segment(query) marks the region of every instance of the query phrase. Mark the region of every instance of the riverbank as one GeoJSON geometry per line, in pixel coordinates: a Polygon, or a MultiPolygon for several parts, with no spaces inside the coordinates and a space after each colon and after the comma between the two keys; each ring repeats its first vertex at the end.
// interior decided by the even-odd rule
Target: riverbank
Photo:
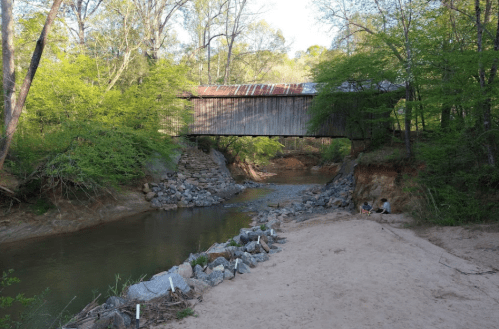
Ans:
{"type": "Polygon", "coordinates": [[[176,173],[159,161],[155,163],[149,175],[135,186],[123,186],[118,190],[105,192],[101,191],[99,195],[89,195],[83,192],[78,195],[61,195],[55,191],[44,195],[45,205],[50,208],[40,215],[36,214],[31,205],[26,203],[16,205],[7,209],[0,209],[0,244],[75,232],[156,209],[165,210],[173,210],[186,207],[204,207],[217,204],[244,190],[244,186],[235,183],[225,165],[225,160],[222,154],[214,150],[208,154],[194,148],[186,146],[178,160],[176,173]]]}
{"type": "Polygon", "coordinates": [[[455,251],[437,246],[418,236],[412,230],[401,228],[411,220],[403,215],[375,215],[368,217],[339,211],[316,216],[306,221],[295,220],[281,222],[282,235],[286,237],[287,243],[282,246],[283,252],[271,256],[269,261],[262,263],[249,274],[240,275],[229,281],[206,292],[201,302],[193,306],[197,316],[155,327],[165,329],[210,327],[225,328],[305,328],[497,328],[499,317],[496,311],[499,298],[499,275],[493,273],[499,262],[477,264],[475,259],[466,260],[454,255],[455,251]]]}

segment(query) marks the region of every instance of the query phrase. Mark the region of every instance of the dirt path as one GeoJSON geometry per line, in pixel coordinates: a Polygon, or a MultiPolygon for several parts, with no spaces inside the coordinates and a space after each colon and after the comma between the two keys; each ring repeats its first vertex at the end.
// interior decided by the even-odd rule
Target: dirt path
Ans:
{"type": "Polygon", "coordinates": [[[262,263],[249,274],[241,275],[208,291],[194,308],[198,316],[156,327],[164,328],[391,328],[499,328],[499,274],[467,275],[463,273],[485,272],[492,269],[460,258],[418,236],[412,230],[395,228],[389,224],[384,224],[346,213],[329,213],[301,223],[291,222],[284,224],[282,235],[288,237],[288,243],[283,246],[283,252],[272,256],[269,261],[262,263]]]}

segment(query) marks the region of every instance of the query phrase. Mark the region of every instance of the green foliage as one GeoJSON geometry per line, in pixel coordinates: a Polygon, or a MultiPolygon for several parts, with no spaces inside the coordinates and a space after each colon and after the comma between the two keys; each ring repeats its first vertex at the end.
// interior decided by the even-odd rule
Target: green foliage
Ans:
{"type": "Polygon", "coordinates": [[[240,247],[241,247],[241,245],[237,243],[237,242],[232,239],[230,239],[229,242],[229,246],[240,247]]]}
{"type": "Polygon", "coordinates": [[[263,225],[260,225],[260,230],[264,231],[268,229],[267,228],[265,224],[261,224],[263,225]]]}
{"type": "Polygon", "coordinates": [[[385,93],[379,92],[372,88],[372,85],[382,81],[388,81],[395,83],[397,79],[396,71],[392,68],[393,64],[384,52],[376,51],[369,53],[358,53],[351,56],[337,55],[330,60],[324,61],[314,67],[314,80],[320,84],[318,95],[314,99],[310,111],[312,117],[309,123],[309,132],[319,131],[323,124],[332,117],[334,121],[345,122],[346,136],[358,138],[372,138],[376,140],[388,137],[387,130],[393,122],[389,114],[393,111],[394,106],[404,95],[404,89],[385,93]],[[356,88],[358,92],[341,92],[340,87],[345,88],[344,83],[348,83],[351,88],[356,88]]]}
{"type": "Polygon", "coordinates": [[[46,295],[47,291],[41,295],[30,298],[25,297],[23,294],[19,294],[14,297],[6,296],[3,295],[3,290],[7,287],[20,282],[18,278],[12,276],[13,271],[15,270],[12,269],[2,272],[2,276],[0,282],[0,310],[5,309],[6,311],[15,304],[20,304],[27,308],[20,316],[19,320],[12,319],[10,315],[7,314],[0,318],[0,328],[4,329],[19,328],[29,328],[28,324],[32,318],[36,315],[38,308],[37,308],[43,301],[43,297],[46,295]]]}
{"type": "Polygon", "coordinates": [[[122,282],[123,278],[122,279],[119,273],[115,275],[115,281],[114,285],[112,285],[108,286],[108,297],[115,296],[122,296],[126,293],[126,289],[130,286],[137,283],[142,282],[143,280],[146,276],[145,274],[140,276],[136,279],[133,279],[130,277],[122,282]]]}
{"type": "Polygon", "coordinates": [[[127,127],[115,128],[110,128],[98,123],[89,122],[81,125],[70,124],[59,132],[49,137],[56,140],[65,142],[65,144],[60,143],[60,148],[49,159],[43,170],[44,176],[58,178],[75,183],[79,185],[95,187],[99,186],[103,183],[117,184],[126,182],[144,175],[143,168],[145,163],[156,152],[167,158],[174,147],[170,140],[162,136],[159,132],[136,130],[127,127]]]}
{"type": "Polygon", "coordinates": [[[177,312],[177,319],[182,319],[189,316],[196,316],[194,312],[191,308],[187,308],[181,311],[177,312]]]}
{"type": "Polygon", "coordinates": [[[207,265],[208,263],[208,258],[206,256],[202,255],[196,259],[192,261],[191,260],[191,265],[193,268],[197,265],[199,265],[203,267],[207,265]]]}
{"type": "Polygon", "coordinates": [[[418,144],[417,151],[418,158],[424,162],[426,167],[419,175],[422,188],[419,194],[423,210],[419,210],[419,217],[432,222],[443,225],[458,225],[466,223],[477,222],[499,218],[494,215],[498,211],[497,201],[499,186],[499,169],[485,164],[487,160],[479,149],[480,145],[480,140],[468,134],[462,134],[459,130],[450,132],[440,132],[430,141],[418,144]]]}
{"type": "Polygon", "coordinates": [[[258,137],[243,137],[231,136],[229,137],[223,137],[213,138],[214,146],[228,156],[230,162],[234,162],[237,158],[241,161],[259,165],[263,165],[268,164],[269,159],[275,156],[284,147],[278,140],[278,138],[258,137]]]}
{"type": "Polygon", "coordinates": [[[349,154],[351,150],[351,143],[349,139],[333,139],[329,145],[325,147],[322,151],[322,158],[324,162],[341,162],[345,156],[349,154]]]}
{"type": "Polygon", "coordinates": [[[186,68],[163,60],[157,61],[148,67],[149,71],[140,81],[124,88],[107,90],[100,83],[99,73],[94,59],[83,55],[73,56],[63,53],[58,55],[58,61],[43,61],[33,85],[7,163],[11,171],[23,179],[37,169],[37,175],[56,185],[61,181],[67,184],[93,189],[102,187],[108,184],[115,185],[126,183],[144,176],[144,166],[151,157],[159,155],[167,161],[176,147],[167,133],[183,129],[189,121],[190,113],[185,101],[177,98],[178,94],[191,88],[185,77],[186,68]]]}

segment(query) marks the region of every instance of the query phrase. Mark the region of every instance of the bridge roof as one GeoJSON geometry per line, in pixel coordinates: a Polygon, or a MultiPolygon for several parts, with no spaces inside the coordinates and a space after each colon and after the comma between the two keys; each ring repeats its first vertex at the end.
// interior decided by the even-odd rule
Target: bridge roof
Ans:
{"type": "Polygon", "coordinates": [[[272,96],[295,96],[314,95],[317,93],[316,88],[317,83],[300,83],[298,84],[261,84],[229,85],[223,85],[201,86],[197,86],[197,97],[239,97],[272,96]]]}
{"type": "MultiPolygon", "coordinates": [[[[282,84],[254,84],[232,85],[219,85],[197,86],[196,95],[188,94],[187,93],[181,96],[186,98],[195,97],[219,98],[230,97],[251,97],[274,96],[315,96],[318,92],[318,83],[310,83],[282,84]]],[[[362,82],[344,82],[335,88],[337,92],[360,92],[368,90],[376,90],[379,92],[388,92],[397,90],[405,86],[398,84],[393,84],[388,81],[383,81],[376,83],[369,81],[364,81],[362,82]]]]}

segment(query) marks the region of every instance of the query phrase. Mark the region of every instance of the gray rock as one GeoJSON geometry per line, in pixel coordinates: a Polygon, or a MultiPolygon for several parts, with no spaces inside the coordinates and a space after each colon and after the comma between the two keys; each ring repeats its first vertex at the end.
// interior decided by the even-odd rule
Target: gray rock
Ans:
{"type": "Polygon", "coordinates": [[[190,278],[193,274],[192,265],[191,267],[190,263],[182,263],[178,268],[178,269],[177,273],[181,275],[184,278],[190,278]]]}
{"type": "Polygon", "coordinates": [[[240,261],[239,261],[237,269],[237,272],[241,274],[248,273],[250,273],[250,270],[249,266],[240,261]]]}
{"type": "Polygon", "coordinates": [[[241,259],[243,262],[245,264],[253,268],[256,267],[257,263],[256,259],[250,254],[250,253],[246,252],[242,255],[241,259]]]}
{"type": "Polygon", "coordinates": [[[253,232],[248,232],[248,238],[253,241],[257,241],[259,236],[260,236],[264,235],[263,231],[259,229],[253,232]]]}
{"type": "Polygon", "coordinates": [[[234,278],[233,270],[225,270],[224,273],[224,280],[230,280],[234,278]]]}
{"type": "Polygon", "coordinates": [[[258,262],[263,262],[269,260],[269,256],[265,253],[259,253],[261,254],[257,254],[253,255],[253,259],[257,261],[258,262]]]}
{"type": "Polygon", "coordinates": [[[165,274],[161,276],[157,276],[150,281],[143,282],[133,285],[129,287],[127,295],[127,299],[131,300],[148,301],[154,298],[163,296],[167,294],[169,290],[171,290],[169,278],[172,278],[173,284],[176,289],[181,289],[185,293],[189,292],[190,288],[185,281],[184,278],[177,273],[170,274],[165,274]]]}
{"type": "Polygon", "coordinates": [[[202,280],[191,278],[187,279],[186,278],[186,283],[197,293],[203,294],[202,293],[205,291],[210,287],[209,283],[204,280],[202,280]]]}
{"type": "Polygon", "coordinates": [[[214,269],[212,268],[216,267],[220,265],[223,265],[225,269],[229,267],[229,261],[223,257],[217,257],[213,262],[209,264],[209,268],[214,269]]]}
{"type": "Polygon", "coordinates": [[[215,286],[223,282],[224,278],[224,273],[220,271],[213,271],[213,272],[209,274],[207,280],[211,286],[215,286]]]}
{"type": "Polygon", "coordinates": [[[104,329],[111,328],[124,329],[131,325],[131,320],[129,316],[118,311],[114,310],[101,318],[94,323],[90,328],[93,329],[104,329]]]}
{"type": "Polygon", "coordinates": [[[109,309],[114,309],[119,307],[122,305],[126,304],[127,301],[124,299],[120,297],[114,296],[110,296],[106,301],[104,305],[104,308],[109,309]]]}
{"type": "Polygon", "coordinates": [[[238,236],[239,238],[240,243],[244,245],[245,245],[250,242],[250,241],[249,237],[245,234],[242,234],[238,236]]]}
{"type": "Polygon", "coordinates": [[[261,249],[260,250],[260,245],[255,241],[253,241],[245,245],[245,248],[246,252],[253,253],[259,253],[261,249]]]}

